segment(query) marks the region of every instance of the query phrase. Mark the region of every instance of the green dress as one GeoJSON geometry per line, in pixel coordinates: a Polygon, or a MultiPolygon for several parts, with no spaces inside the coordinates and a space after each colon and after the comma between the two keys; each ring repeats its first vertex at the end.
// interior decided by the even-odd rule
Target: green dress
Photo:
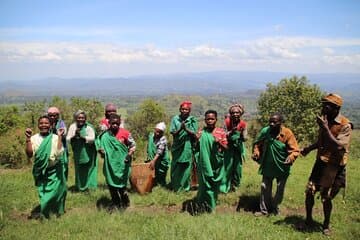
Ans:
{"type": "Polygon", "coordinates": [[[271,136],[270,131],[270,127],[268,126],[261,130],[254,143],[255,144],[263,141],[263,147],[264,151],[261,156],[259,163],[260,165],[259,170],[259,174],[267,177],[276,178],[285,178],[289,176],[290,172],[291,166],[287,164],[284,164],[284,162],[288,156],[287,146],[282,142],[271,136]]]}
{"type": "Polygon", "coordinates": [[[242,175],[242,168],[243,162],[245,158],[245,144],[241,137],[241,133],[239,131],[235,131],[232,135],[228,137],[228,148],[225,152],[224,159],[225,172],[224,177],[221,184],[220,191],[227,194],[230,190],[232,183],[236,187],[240,186],[242,175]]]}
{"type": "Polygon", "coordinates": [[[224,175],[224,152],[219,150],[220,147],[218,143],[215,142],[215,139],[211,131],[210,133],[205,127],[202,132],[200,137],[199,142],[197,165],[198,183],[199,185],[196,200],[199,204],[199,205],[205,207],[206,211],[211,211],[215,209],[217,199],[220,188],[221,181],[224,175]]]}
{"type": "MultiPolygon", "coordinates": [[[[94,142],[90,143],[86,143],[85,138],[79,138],[73,137],[70,142],[72,147],[74,157],[75,177],[75,185],[78,190],[82,191],[86,190],[90,188],[97,188],[97,170],[98,166],[97,161],[97,153],[96,148],[94,142]]],[[[81,136],[85,137],[87,133],[86,129],[90,128],[96,133],[92,125],[86,122],[82,127],[80,131],[81,136]]]]}
{"type": "MultiPolygon", "coordinates": [[[[167,171],[169,167],[170,159],[167,147],[163,153],[156,162],[155,165],[155,181],[156,183],[161,185],[162,186],[166,186],[166,177],[167,171]]],[[[154,133],[150,133],[148,137],[147,154],[147,161],[151,161],[155,156],[156,155],[157,149],[156,145],[154,141],[154,133]]]]}
{"type": "MultiPolygon", "coordinates": [[[[178,134],[173,136],[173,144],[171,150],[172,155],[171,170],[171,186],[174,191],[190,191],[190,180],[194,153],[193,149],[194,139],[191,138],[185,130],[181,130],[178,134]]],[[[188,129],[193,132],[196,133],[198,129],[198,122],[196,118],[192,116],[190,116],[185,120],[185,124],[188,129]]],[[[182,120],[179,115],[173,117],[170,127],[170,132],[174,132],[178,130],[181,126],[182,120]]]]}
{"type": "Polygon", "coordinates": [[[123,188],[127,186],[128,179],[130,175],[131,167],[131,161],[126,159],[128,153],[128,149],[126,145],[122,143],[108,130],[101,135],[99,139],[99,147],[105,150],[105,155],[103,169],[103,173],[105,177],[107,184],[113,187],[119,188],[123,188]]]}
{"type": "Polygon", "coordinates": [[[67,192],[66,182],[64,172],[64,167],[63,158],[58,159],[58,162],[54,166],[48,167],[49,163],[49,159],[51,151],[53,134],[49,134],[48,136],[44,138],[39,147],[36,151],[34,156],[33,175],[38,192],[39,197],[40,201],[40,214],[47,218],[53,213],[60,215],[64,214],[65,205],[65,201],[67,192]]]}

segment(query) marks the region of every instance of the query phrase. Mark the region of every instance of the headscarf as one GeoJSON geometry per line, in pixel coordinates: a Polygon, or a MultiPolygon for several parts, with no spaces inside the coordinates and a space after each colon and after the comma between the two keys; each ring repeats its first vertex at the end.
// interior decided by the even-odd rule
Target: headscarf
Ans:
{"type": "Polygon", "coordinates": [[[331,93],[329,94],[323,98],[322,97],[322,102],[329,102],[334,104],[340,107],[342,106],[343,102],[342,97],[337,94],[331,93]]]}
{"type": "Polygon", "coordinates": [[[85,120],[86,118],[86,113],[82,110],[77,110],[73,115],[75,121],[79,115],[82,114],[85,116],[85,120]]]}
{"type": "Polygon", "coordinates": [[[192,104],[190,101],[183,101],[180,105],[180,109],[182,107],[186,107],[191,108],[192,104]]]}
{"type": "Polygon", "coordinates": [[[161,123],[156,124],[155,128],[161,130],[163,133],[165,131],[166,127],[165,123],[163,122],[159,122],[161,123]]]}
{"type": "Polygon", "coordinates": [[[47,111],[48,114],[52,113],[53,114],[60,114],[60,112],[58,108],[56,107],[49,107],[47,111]]]}
{"type": "Polygon", "coordinates": [[[233,109],[234,108],[238,108],[240,112],[240,115],[243,115],[245,110],[243,105],[241,104],[232,104],[234,105],[230,106],[229,110],[228,110],[231,115],[232,108],[233,109]]]}

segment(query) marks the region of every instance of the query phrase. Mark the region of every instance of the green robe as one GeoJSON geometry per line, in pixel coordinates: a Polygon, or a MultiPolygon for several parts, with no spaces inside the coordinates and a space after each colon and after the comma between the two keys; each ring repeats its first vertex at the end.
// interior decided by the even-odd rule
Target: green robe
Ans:
{"type": "Polygon", "coordinates": [[[236,187],[240,186],[242,175],[242,165],[245,158],[245,144],[241,138],[241,134],[239,131],[235,131],[228,139],[228,149],[225,151],[224,160],[225,173],[221,184],[220,191],[227,194],[230,190],[232,183],[236,187]]]}
{"type": "MultiPolygon", "coordinates": [[[[86,143],[85,138],[79,138],[73,137],[70,142],[72,147],[74,157],[75,177],[75,185],[78,190],[82,191],[86,190],[90,188],[97,188],[97,170],[98,166],[97,161],[97,153],[96,148],[94,143],[86,143]]],[[[86,128],[89,127],[95,131],[92,125],[86,122],[82,127],[80,131],[80,136],[85,137],[86,135],[86,128]]]]}
{"type": "MultiPolygon", "coordinates": [[[[178,134],[173,136],[173,144],[171,150],[172,155],[171,170],[171,186],[174,191],[190,191],[190,181],[194,151],[193,150],[194,139],[191,138],[185,130],[181,130],[178,134]]],[[[196,133],[198,129],[198,122],[196,118],[192,116],[190,116],[185,120],[185,124],[188,129],[193,132],[196,133]]],[[[173,117],[170,128],[170,132],[174,132],[180,129],[182,120],[179,115],[173,117]]]]}
{"type": "MultiPolygon", "coordinates": [[[[160,186],[165,186],[166,184],[166,177],[167,171],[169,167],[170,159],[168,151],[168,149],[165,149],[163,154],[159,157],[155,164],[155,181],[156,183],[162,185],[160,186]]],[[[154,133],[150,133],[148,138],[147,153],[147,160],[150,161],[155,157],[157,149],[155,144],[154,141],[154,133]]]]}
{"type": "Polygon", "coordinates": [[[256,139],[254,143],[255,144],[263,141],[263,147],[262,152],[259,163],[260,165],[259,170],[259,174],[269,177],[276,178],[285,178],[289,176],[291,167],[284,163],[288,155],[286,144],[272,137],[270,133],[270,128],[269,126],[262,129],[256,139]]]}
{"type": "Polygon", "coordinates": [[[211,211],[215,209],[217,199],[220,188],[221,181],[224,175],[224,152],[219,151],[219,144],[215,142],[215,139],[211,132],[210,132],[205,128],[202,132],[199,142],[197,165],[198,182],[199,184],[196,200],[200,206],[204,206],[211,211]]]}
{"type": "Polygon", "coordinates": [[[113,187],[122,188],[126,187],[128,180],[130,176],[131,166],[131,160],[125,161],[128,154],[128,150],[127,146],[122,143],[108,130],[101,135],[99,139],[99,147],[105,150],[105,155],[103,169],[103,173],[105,177],[107,184],[113,187]]]}
{"type": "Polygon", "coordinates": [[[49,134],[41,143],[35,154],[34,158],[33,173],[35,184],[37,188],[40,201],[40,214],[48,218],[51,212],[61,216],[64,212],[65,206],[65,202],[67,190],[65,177],[64,172],[64,167],[63,158],[59,159],[57,164],[53,166],[48,168],[48,163],[51,150],[52,142],[52,138],[53,134],[49,134]]]}

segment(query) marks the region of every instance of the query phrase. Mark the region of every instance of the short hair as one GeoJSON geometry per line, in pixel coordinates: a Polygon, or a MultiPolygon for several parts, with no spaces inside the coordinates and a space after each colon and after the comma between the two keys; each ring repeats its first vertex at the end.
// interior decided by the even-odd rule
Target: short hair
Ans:
{"type": "Polygon", "coordinates": [[[277,116],[279,118],[280,122],[284,123],[282,122],[284,122],[284,118],[283,114],[280,113],[280,112],[276,112],[272,114],[271,114],[270,118],[274,116],[277,116]]]}
{"type": "Polygon", "coordinates": [[[111,114],[109,118],[109,122],[113,121],[115,119],[119,119],[120,122],[121,118],[121,115],[113,113],[114,114],[111,114]]]}
{"type": "Polygon", "coordinates": [[[211,110],[207,110],[204,115],[205,116],[208,114],[214,114],[217,119],[217,111],[213,110],[209,109],[211,110]]]}
{"type": "Polygon", "coordinates": [[[38,122],[40,122],[40,120],[45,118],[49,120],[50,122],[50,119],[48,115],[47,114],[43,114],[45,115],[41,115],[38,119],[38,122]]]}

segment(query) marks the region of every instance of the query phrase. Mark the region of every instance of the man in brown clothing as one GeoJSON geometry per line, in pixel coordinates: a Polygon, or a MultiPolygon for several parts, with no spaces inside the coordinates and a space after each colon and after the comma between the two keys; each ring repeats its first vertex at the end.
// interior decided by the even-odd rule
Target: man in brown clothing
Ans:
{"type": "Polygon", "coordinates": [[[314,196],[317,191],[319,191],[322,199],[324,216],[323,228],[323,232],[326,236],[330,234],[329,223],[330,225],[330,217],[332,209],[332,199],[336,196],[340,189],[346,185],[346,165],[349,153],[350,138],[352,129],[352,125],[349,120],[340,114],[340,109],[343,102],[342,98],[336,94],[329,94],[322,99],[322,116],[317,116],[317,122],[319,126],[319,131],[318,140],[309,146],[304,148],[300,153],[305,156],[312,150],[317,149],[317,157],[311,173],[306,191],[306,225],[313,225],[312,210],[314,203],[314,196]]]}

